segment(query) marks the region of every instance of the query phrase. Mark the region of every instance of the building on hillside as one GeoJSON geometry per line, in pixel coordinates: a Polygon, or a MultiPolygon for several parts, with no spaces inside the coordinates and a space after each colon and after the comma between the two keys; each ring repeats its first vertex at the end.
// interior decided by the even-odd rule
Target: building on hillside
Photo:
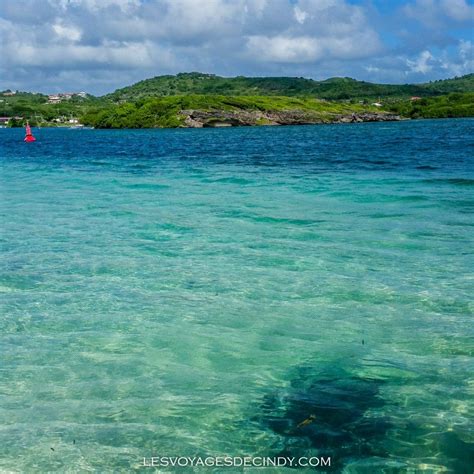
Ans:
{"type": "Polygon", "coordinates": [[[58,94],[54,94],[52,95],[48,95],[48,103],[51,104],[56,104],[61,102],[61,96],[58,94]]]}
{"type": "Polygon", "coordinates": [[[422,98],[418,96],[414,96],[409,99],[412,101],[417,101],[422,99],[422,98]]]}
{"type": "Polygon", "coordinates": [[[74,97],[87,98],[87,93],[85,92],[71,92],[69,93],[60,93],[48,95],[48,103],[53,104],[59,103],[63,101],[64,100],[70,100],[74,97]]]}
{"type": "Polygon", "coordinates": [[[372,105],[378,107],[382,107],[382,103],[379,102],[375,102],[370,105],[372,105]]]}
{"type": "Polygon", "coordinates": [[[11,121],[16,121],[16,122],[25,120],[24,119],[24,117],[20,116],[15,116],[11,117],[0,117],[0,127],[4,128],[5,127],[9,125],[11,121]]]}

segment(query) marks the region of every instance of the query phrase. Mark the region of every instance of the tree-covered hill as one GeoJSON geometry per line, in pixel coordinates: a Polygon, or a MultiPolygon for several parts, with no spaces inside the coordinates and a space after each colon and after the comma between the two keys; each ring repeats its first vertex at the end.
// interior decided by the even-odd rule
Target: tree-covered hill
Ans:
{"type": "Polygon", "coordinates": [[[240,96],[190,95],[159,97],[143,99],[137,101],[92,108],[80,118],[82,123],[99,128],[140,128],[201,126],[185,119],[197,113],[204,122],[204,126],[225,125],[258,125],[308,123],[324,123],[339,120],[342,116],[349,117],[353,114],[385,115],[375,106],[322,101],[317,99],[273,96],[240,96]]]}
{"type": "Polygon", "coordinates": [[[79,123],[100,128],[130,128],[196,126],[210,126],[214,123],[222,125],[257,125],[311,123],[321,123],[350,120],[352,114],[357,114],[362,121],[372,121],[374,112],[379,120],[385,120],[388,114],[409,118],[474,117],[474,74],[451,79],[416,85],[394,85],[374,84],[347,78],[334,78],[323,81],[317,81],[301,78],[251,78],[243,77],[227,78],[197,73],[187,73],[174,76],[162,76],[142,81],[103,97],[74,97],[55,103],[48,103],[48,95],[6,91],[0,92],[0,116],[8,117],[7,126],[22,126],[28,119],[32,125],[51,126],[64,126],[79,123]]]}
{"type": "Polygon", "coordinates": [[[470,92],[474,92],[474,73],[473,73],[462,76],[449,79],[433,81],[429,83],[423,85],[424,89],[431,92],[434,95],[440,95],[455,92],[463,92],[465,93],[470,92]]]}
{"type": "Polygon", "coordinates": [[[16,125],[21,126],[25,120],[29,120],[32,125],[49,125],[55,120],[61,120],[66,121],[72,117],[77,118],[85,112],[89,107],[105,102],[88,94],[85,98],[76,97],[54,104],[48,103],[48,96],[44,94],[17,91],[13,93],[9,90],[0,92],[0,117],[11,117],[10,126],[16,125]]]}
{"type": "Polygon", "coordinates": [[[456,92],[444,95],[426,98],[415,101],[399,101],[395,102],[388,107],[392,112],[396,113],[408,118],[445,118],[470,117],[474,117],[474,93],[459,93],[456,92]]]}
{"type": "Polygon", "coordinates": [[[333,100],[392,98],[406,98],[412,96],[434,96],[454,92],[474,92],[474,73],[462,77],[423,84],[410,84],[400,85],[378,84],[347,78],[333,78],[322,81],[295,77],[246,77],[242,76],[226,78],[210,74],[194,73],[183,73],[175,75],[159,76],[141,81],[135,84],[115,91],[103,97],[114,102],[131,101],[146,97],[154,97],[195,94],[206,95],[253,96],[266,96],[270,95],[312,97],[333,100]]]}
{"type": "Polygon", "coordinates": [[[105,106],[91,108],[81,118],[82,123],[99,128],[140,128],[263,125],[322,123],[392,120],[403,118],[441,118],[474,116],[474,93],[451,93],[451,94],[416,100],[401,100],[392,102],[383,108],[368,104],[330,101],[311,98],[304,98],[277,96],[250,96],[188,95],[144,98],[133,102],[124,102],[119,104],[109,103],[105,106]]]}

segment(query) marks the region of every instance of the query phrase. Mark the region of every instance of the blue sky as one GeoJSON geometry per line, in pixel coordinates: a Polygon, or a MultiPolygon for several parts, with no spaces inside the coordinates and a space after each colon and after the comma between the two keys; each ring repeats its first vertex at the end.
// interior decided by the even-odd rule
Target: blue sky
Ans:
{"type": "Polygon", "coordinates": [[[84,90],[96,94],[102,94],[145,78],[163,74],[197,71],[227,76],[241,75],[298,76],[320,79],[336,76],[347,76],[362,80],[389,83],[423,82],[466,74],[474,71],[474,3],[466,0],[86,0],[0,0],[0,31],[2,46],[0,61],[0,88],[50,92],[84,90]]]}

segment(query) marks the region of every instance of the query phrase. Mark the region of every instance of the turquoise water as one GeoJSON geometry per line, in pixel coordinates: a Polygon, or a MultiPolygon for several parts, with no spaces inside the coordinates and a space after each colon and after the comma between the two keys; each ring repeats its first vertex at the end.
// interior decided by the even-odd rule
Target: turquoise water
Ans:
{"type": "Polygon", "coordinates": [[[474,466],[474,377],[473,274],[474,148],[472,119],[395,123],[235,129],[116,131],[36,129],[37,143],[23,144],[23,130],[1,129],[1,262],[0,472],[127,472],[140,470],[143,456],[332,456],[330,472],[439,472],[472,473],[474,466]]]}

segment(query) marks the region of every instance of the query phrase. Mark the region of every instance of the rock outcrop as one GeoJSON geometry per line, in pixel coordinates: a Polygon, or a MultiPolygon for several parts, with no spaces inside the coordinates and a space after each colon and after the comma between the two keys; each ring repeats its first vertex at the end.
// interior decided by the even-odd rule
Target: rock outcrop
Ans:
{"type": "Polygon", "coordinates": [[[206,111],[200,110],[183,110],[180,113],[183,118],[184,127],[196,128],[209,127],[247,126],[264,125],[292,125],[334,123],[369,122],[380,121],[393,121],[404,120],[398,115],[381,112],[369,112],[345,114],[335,114],[325,113],[321,114],[295,110],[293,111],[281,111],[233,110],[229,111],[221,110],[206,111]]]}

